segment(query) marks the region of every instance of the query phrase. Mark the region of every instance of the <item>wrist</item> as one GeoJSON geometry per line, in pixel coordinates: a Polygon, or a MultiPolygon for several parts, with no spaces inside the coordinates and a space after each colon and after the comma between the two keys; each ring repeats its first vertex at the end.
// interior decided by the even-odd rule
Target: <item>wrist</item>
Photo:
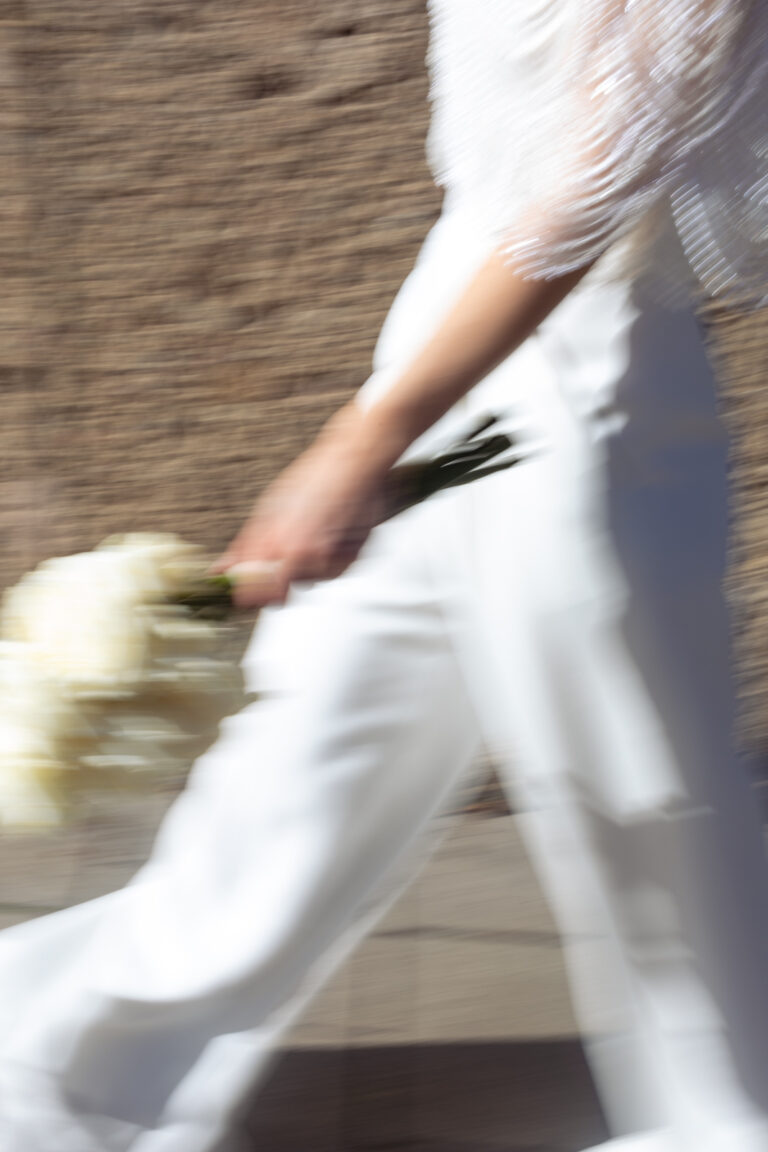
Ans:
{"type": "Polygon", "coordinates": [[[373,475],[380,475],[389,471],[409,445],[411,439],[397,412],[388,405],[385,401],[376,403],[369,408],[364,408],[352,401],[339,410],[326,424],[318,440],[318,445],[336,454],[350,458],[356,461],[361,471],[373,475]]]}

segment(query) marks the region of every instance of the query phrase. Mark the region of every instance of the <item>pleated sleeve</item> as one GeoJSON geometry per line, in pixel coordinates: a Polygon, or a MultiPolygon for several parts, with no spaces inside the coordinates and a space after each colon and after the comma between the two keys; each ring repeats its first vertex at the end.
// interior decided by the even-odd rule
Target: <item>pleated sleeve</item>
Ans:
{"type": "Polygon", "coordinates": [[[501,227],[503,242],[512,259],[530,275],[549,278],[591,263],[634,228],[660,199],[667,196],[690,265],[707,294],[747,296],[754,301],[768,296],[768,0],[576,0],[571,34],[543,90],[532,99],[525,133],[536,142],[534,168],[527,173],[530,206],[501,227]]]}

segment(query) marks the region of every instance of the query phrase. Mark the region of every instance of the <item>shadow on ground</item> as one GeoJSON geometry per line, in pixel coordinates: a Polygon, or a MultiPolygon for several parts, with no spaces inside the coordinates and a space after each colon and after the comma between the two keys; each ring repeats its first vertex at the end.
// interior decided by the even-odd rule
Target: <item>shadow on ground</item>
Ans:
{"type": "Polygon", "coordinates": [[[288,1051],[280,1059],[243,1123],[242,1152],[444,1152],[576,1152],[608,1137],[581,1046],[576,1039],[550,1041],[288,1051]]]}

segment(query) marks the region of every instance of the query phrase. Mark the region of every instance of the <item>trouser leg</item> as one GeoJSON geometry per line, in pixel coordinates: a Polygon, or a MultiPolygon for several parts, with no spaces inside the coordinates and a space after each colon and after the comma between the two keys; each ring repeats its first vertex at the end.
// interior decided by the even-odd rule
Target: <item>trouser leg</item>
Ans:
{"type": "Polygon", "coordinates": [[[196,765],[189,787],[166,818],[150,860],[130,886],[104,902],[92,938],[64,979],[49,981],[15,1032],[5,1062],[10,1112],[24,1152],[88,1152],[128,1148],[141,1152],[203,1152],[223,1131],[227,1115],[258,1074],[295,1007],[305,1001],[367,916],[382,884],[477,746],[477,729],[445,628],[440,593],[420,561],[426,544],[423,520],[416,514],[384,531],[346,578],[301,594],[292,607],[273,613],[246,662],[265,697],[225,723],[219,741],[196,765]]]}
{"type": "MultiPolygon", "coordinates": [[[[622,510],[622,523],[632,540],[617,539],[622,570],[606,554],[603,540],[589,537],[587,520],[575,535],[568,515],[553,515],[581,479],[545,459],[484,482],[466,497],[480,551],[467,580],[482,611],[471,626],[468,651],[501,748],[511,748],[511,780],[522,829],[562,932],[575,1004],[607,1116],[616,1133],[671,1127],[686,1150],[755,1123],[754,1147],[768,1148],[768,934],[768,888],[759,821],[746,776],[732,749],[733,686],[729,673],[727,616],[720,586],[721,537],[716,523],[710,542],[696,524],[697,552],[686,552],[693,535],[684,527],[690,492],[661,491],[666,520],[654,506],[622,510]],[[666,776],[681,785],[678,805],[666,801],[666,776]],[[629,597],[614,572],[629,580],[629,597]],[[658,788],[658,811],[648,802],[658,788]],[[658,524],[668,533],[661,548],[658,524]]],[[[689,498],[698,506],[705,479],[694,475],[689,498]]]]}
{"type": "Polygon", "coordinates": [[[765,915],[764,896],[756,901],[748,888],[760,874],[758,860],[748,860],[755,842],[749,820],[735,825],[732,812],[693,812],[673,819],[622,826],[559,795],[543,804],[520,815],[521,831],[560,927],[576,1011],[582,1027],[585,1046],[610,1126],[616,1135],[662,1128],[675,1133],[674,1148],[703,1148],[745,1125],[755,1124],[754,1143],[733,1149],[768,1148],[768,1130],[765,1126],[766,1008],[764,944],[759,926],[765,915]],[[739,835],[750,849],[742,853],[739,835]]]}

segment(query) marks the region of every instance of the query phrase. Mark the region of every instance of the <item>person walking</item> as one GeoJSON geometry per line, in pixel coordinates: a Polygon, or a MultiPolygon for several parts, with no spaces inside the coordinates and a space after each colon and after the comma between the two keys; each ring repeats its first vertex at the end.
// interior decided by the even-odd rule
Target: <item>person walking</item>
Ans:
{"type": "Polygon", "coordinates": [[[588,1054],[615,1144],[655,1152],[768,1152],[768,892],[759,818],[733,738],[735,697],[722,586],[728,530],[727,444],[695,307],[697,291],[765,297],[768,10],[762,0],[432,0],[430,157],[445,204],[383,325],[370,379],[263,497],[217,567],[251,566],[263,579],[241,585],[241,603],[268,604],[243,661],[249,685],[261,698],[227,721],[165,819],[148,862],[122,891],[8,930],[0,939],[0,1152],[209,1152],[224,1147],[237,1110],[257,1084],[283,1031],[370,924],[408,865],[420,832],[482,743],[501,759],[529,849],[560,926],[588,1054]],[[428,456],[488,414],[512,435],[522,460],[514,467],[442,494],[376,528],[389,469],[398,460],[428,456]],[[592,974],[575,946],[573,913],[587,906],[604,933],[606,961],[623,1005],[611,1033],[591,1033],[592,974]]]}

